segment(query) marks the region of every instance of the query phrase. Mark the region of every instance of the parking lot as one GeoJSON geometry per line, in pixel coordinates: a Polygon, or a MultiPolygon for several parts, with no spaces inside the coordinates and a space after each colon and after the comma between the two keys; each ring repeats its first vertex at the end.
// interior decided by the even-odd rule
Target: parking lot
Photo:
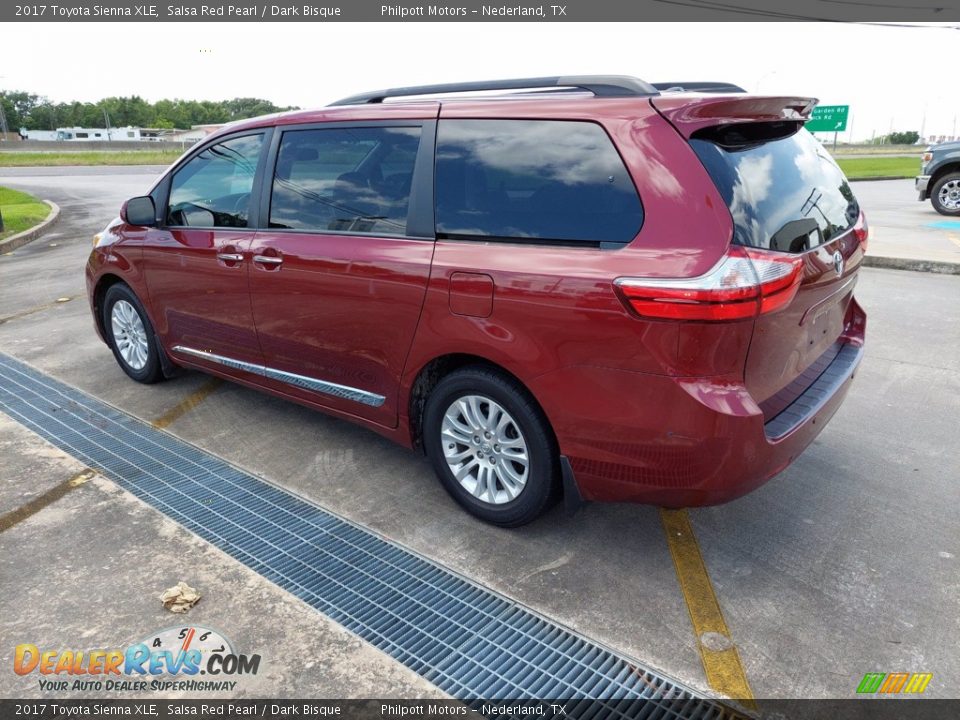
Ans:
{"type": "MultiPolygon", "coordinates": [[[[851,697],[866,672],[933,672],[926,697],[960,697],[960,546],[957,421],[960,416],[960,276],[864,268],[856,293],[868,316],[867,354],[849,397],[821,436],[796,463],[759,490],[730,504],[688,511],[699,548],[753,693],[758,698],[851,697]]],[[[82,274],[92,235],[116,214],[122,200],[147,190],[157,168],[0,170],[0,184],[50,199],[62,207],[61,221],[49,234],[0,259],[0,351],[234,463],[695,689],[710,692],[690,617],[657,507],[590,504],[569,518],[559,506],[530,526],[508,531],[482,524],[463,513],[439,486],[425,459],[364,430],[287,402],[193,372],[150,388],[130,382],[93,330],[82,274]]],[[[437,694],[426,681],[355,639],[327,620],[102,479],[90,491],[72,492],[0,534],[4,573],[27,589],[0,599],[4,639],[0,661],[8,665],[16,639],[37,636],[46,644],[82,647],[86,638],[113,633],[110,642],[125,643],[160,628],[165,616],[154,596],[178,579],[193,580],[207,593],[192,617],[228,631],[262,654],[275,673],[241,689],[250,696],[265,695],[271,682],[294,683],[293,695],[349,693],[369,697],[437,694]],[[363,666],[358,686],[344,684],[363,666]]],[[[905,242],[928,243],[949,260],[960,253],[959,230],[929,226],[944,219],[916,200],[908,180],[855,185],[882,254],[901,250],[905,242]]],[[[12,511],[83,469],[0,415],[9,483],[0,496],[2,514],[12,511]]],[[[0,685],[6,697],[41,695],[35,680],[2,673],[0,685]]]]}

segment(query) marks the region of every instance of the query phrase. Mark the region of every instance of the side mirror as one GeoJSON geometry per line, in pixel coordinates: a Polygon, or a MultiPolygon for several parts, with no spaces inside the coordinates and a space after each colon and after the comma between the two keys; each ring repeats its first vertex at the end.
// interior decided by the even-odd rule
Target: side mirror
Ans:
{"type": "Polygon", "coordinates": [[[121,218],[128,224],[148,227],[156,225],[156,211],[153,199],[149,196],[142,196],[132,198],[126,202],[121,210],[121,218]]]}

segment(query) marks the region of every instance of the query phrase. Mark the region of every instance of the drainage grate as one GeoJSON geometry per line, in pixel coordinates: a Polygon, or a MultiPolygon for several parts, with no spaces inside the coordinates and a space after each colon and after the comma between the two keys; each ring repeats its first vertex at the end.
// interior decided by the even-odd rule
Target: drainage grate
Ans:
{"type": "Polygon", "coordinates": [[[0,410],[111,479],[166,515],[398,660],[452,696],[479,705],[479,699],[586,699],[566,706],[568,715],[593,718],[732,718],[730,710],[557,625],[510,601],[277,487],[252,476],[226,462],[0,353],[0,410]]]}

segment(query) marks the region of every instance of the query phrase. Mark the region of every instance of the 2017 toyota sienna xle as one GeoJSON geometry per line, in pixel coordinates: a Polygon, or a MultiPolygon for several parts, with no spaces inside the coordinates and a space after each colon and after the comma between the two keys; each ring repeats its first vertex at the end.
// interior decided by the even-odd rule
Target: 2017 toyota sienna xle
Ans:
{"type": "Polygon", "coordinates": [[[567,501],[633,501],[680,507],[720,503],[749,492],[786,467],[814,439],[841,404],[862,355],[866,316],[852,295],[869,234],[863,215],[843,173],[802,125],[816,101],[808,98],[752,96],[726,85],[649,84],[630,77],[543,78],[396,89],[351,97],[319,110],[275,115],[232,124],[185,154],[145,196],[131,199],[97,240],[85,272],[96,328],[130,378],[154,383],[181,366],[219,375],[358,423],[409,447],[423,448],[446,489],[466,510],[489,522],[512,527],[532,520],[561,492],[567,501]],[[470,98],[443,95],[481,90],[505,93],[470,98]]]}

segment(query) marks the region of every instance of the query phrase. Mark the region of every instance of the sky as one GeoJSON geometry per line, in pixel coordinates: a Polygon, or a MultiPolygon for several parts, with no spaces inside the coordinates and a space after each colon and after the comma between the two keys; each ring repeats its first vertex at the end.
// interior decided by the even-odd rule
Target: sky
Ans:
{"type": "Polygon", "coordinates": [[[955,77],[943,65],[949,47],[960,44],[960,30],[934,26],[920,28],[829,23],[181,23],[82,23],[0,24],[0,89],[30,91],[56,101],[96,101],[107,96],[138,94],[151,102],[162,98],[211,99],[262,97],[282,106],[317,107],[344,96],[385,87],[511,77],[577,74],[630,74],[652,82],[702,80],[734,82],[751,92],[817,97],[822,105],[850,104],[850,121],[840,140],[863,140],[895,130],[923,130],[926,135],[957,135],[960,100],[955,77]]]}

